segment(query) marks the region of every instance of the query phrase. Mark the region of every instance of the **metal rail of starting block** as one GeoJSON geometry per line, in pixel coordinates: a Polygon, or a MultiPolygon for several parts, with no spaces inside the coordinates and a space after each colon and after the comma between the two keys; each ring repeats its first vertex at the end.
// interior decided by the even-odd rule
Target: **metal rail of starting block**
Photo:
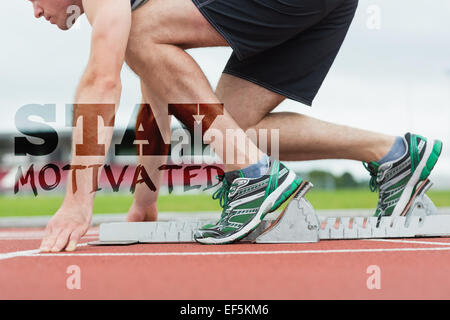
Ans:
{"type": "MultiPolygon", "coordinates": [[[[276,220],[265,220],[249,235],[241,241],[250,241],[256,243],[313,243],[322,240],[357,239],[396,238],[433,237],[450,236],[450,215],[439,215],[435,206],[425,193],[433,184],[427,179],[418,188],[402,215],[397,217],[344,217],[338,218],[318,217],[312,206],[304,197],[313,185],[305,182],[298,190],[284,210],[276,220]]],[[[127,245],[141,243],[171,243],[194,242],[194,232],[206,224],[217,222],[208,220],[181,221],[166,222],[108,223],[100,225],[99,241],[89,243],[93,245],[127,245]]]]}

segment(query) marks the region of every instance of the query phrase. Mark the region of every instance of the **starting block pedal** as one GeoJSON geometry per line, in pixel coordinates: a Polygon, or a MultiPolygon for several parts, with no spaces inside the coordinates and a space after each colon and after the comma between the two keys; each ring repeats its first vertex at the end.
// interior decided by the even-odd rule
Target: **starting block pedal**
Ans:
{"type": "MultiPolygon", "coordinates": [[[[256,243],[312,243],[320,241],[319,234],[320,222],[312,206],[305,198],[306,193],[314,186],[311,183],[307,182],[300,186],[289,203],[279,216],[277,220],[271,222],[270,226],[261,233],[253,233],[254,241],[256,243]]],[[[249,237],[253,237],[251,233],[249,237]]]]}
{"type": "MultiPolygon", "coordinates": [[[[313,243],[322,240],[389,238],[433,237],[450,236],[450,215],[439,215],[435,206],[425,193],[433,184],[427,179],[419,187],[401,215],[397,217],[351,217],[321,217],[317,216],[312,206],[305,197],[308,191],[313,187],[311,183],[305,182],[299,187],[289,203],[276,220],[265,220],[251,233],[241,241],[250,241],[254,243],[313,243]]],[[[217,221],[207,220],[184,220],[182,221],[123,223],[108,223],[100,225],[99,236],[99,241],[88,243],[92,245],[126,245],[140,243],[173,243],[194,242],[194,232],[206,224],[215,223],[217,221]]]]}

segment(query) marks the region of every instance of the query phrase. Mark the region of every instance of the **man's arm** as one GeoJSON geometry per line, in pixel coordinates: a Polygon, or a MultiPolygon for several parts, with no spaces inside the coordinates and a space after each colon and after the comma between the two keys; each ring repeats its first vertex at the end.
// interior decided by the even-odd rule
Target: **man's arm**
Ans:
{"type": "MultiPolygon", "coordinates": [[[[114,105],[115,110],[120,102],[121,89],[120,74],[125,57],[125,53],[131,25],[131,9],[129,0],[83,0],[84,10],[92,26],[91,53],[87,67],[82,77],[76,93],[75,105],[79,104],[97,114],[101,105],[114,105]]],[[[72,251],[76,249],[76,244],[88,229],[91,221],[95,193],[92,193],[92,169],[86,169],[77,171],[77,191],[73,193],[71,173],[69,175],[66,195],[61,207],[48,224],[45,235],[40,248],[41,252],[55,252],[63,250],[72,251]]],[[[99,164],[104,165],[105,156],[87,156],[77,155],[75,145],[82,143],[82,130],[81,121],[76,122],[77,118],[77,107],[74,112],[75,127],[73,131],[72,154],[71,164],[86,166],[99,164]]],[[[99,128],[89,128],[89,130],[98,130],[98,144],[104,144],[106,155],[111,142],[114,127],[104,127],[99,121],[99,128]]],[[[104,117],[104,124],[113,123],[114,116],[111,112],[110,119],[104,117]]]]}

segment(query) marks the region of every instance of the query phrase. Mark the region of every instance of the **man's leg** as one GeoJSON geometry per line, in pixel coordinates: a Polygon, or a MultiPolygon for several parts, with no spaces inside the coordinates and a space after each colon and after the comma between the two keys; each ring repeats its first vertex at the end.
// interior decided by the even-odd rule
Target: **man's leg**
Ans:
{"type": "MultiPolygon", "coordinates": [[[[285,98],[237,77],[224,75],[219,85],[217,92],[219,99],[213,94],[208,82],[195,62],[181,49],[185,48],[226,45],[225,41],[208,23],[189,0],[172,0],[166,1],[154,0],[133,14],[133,25],[127,55],[127,60],[130,65],[142,78],[146,82],[147,90],[147,96],[152,98],[151,104],[154,110],[165,111],[168,103],[193,101],[217,103],[222,101],[244,128],[254,127],[259,128],[284,128],[281,132],[281,158],[291,160],[314,159],[315,155],[309,149],[319,148],[317,158],[337,157],[337,155],[322,154],[312,133],[304,137],[295,132],[292,136],[288,130],[295,131],[296,126],[302,127],[302,121],[306,118],[300,115],[289,115],[289,122],[294,122],[290,129],[286,129],[285,123],[281,124],[270,121],[273,116],[267,114],[285,98]],[[294,145],[294,155],[290,154],[292,149],[285,145],[294,145]],[[192,84],[192,78],[197,80],[192,84]],[[172,34],[175,29],[179,31],[172,34]],[[298,146],[297,141],[302,140],[298,146]],[[295,136],[295,141],[290,140],[295,136]],[[175,5],[176,10],[172,10],[175,5]]],[[[132,208],[136,212],[136,207],[153,207],[151,215],[154,219],[155,204],[151,197],[140,196],[141,192],[137,190],[135,203],[142,203],[143,205],[132,208]]],[[[233,127],[221,121],[222,130],[233,127]]],[[[311,123],[311,126],[318,123],[327,128],[322,122],[311,123]]],[[[329,147],[324,147],[325,151],[329,151],[329,147]]],[[[328,138],[326,131],[323,138],[328,138]]],[[[340,131],[340,127],[334,128],[340,131]]]]}
{"type": "MultiPolygon", "coordinates": [[[[153,25],[144,20],[135,28],[136,32],[132,32],[131,44],[128,56],[130,64],[139,75],[138,69],[145,73],[150,70],[167,72],[176,77],[161,79],[156,78],[157,83],[152,83],[152,75],[142,76],[152,94],[154,89],[161,106],[165,105],[164,97],[173,97],[175,102],[180,101],[176,98],[181,96],[184,102],[204,96],[209,100],[208,92],[210,88],[203,74],[198,75],[198,68],[189,57],[178,54],[177,50],[185,48],[220,45],[224,43],[222,38],[214,31],[197,11],[192,8],[192,4],[183,0],[175,0],[161,4],[159,0],[154,0],[153,4],[159,4],[159,9],[152,12],[157,16],[153,18],[143,17],[158,22],[153,25]],[[139,28],[146,30],[158,29],[147,43],[139,28]],[[157,18],[161,18],[166,22],[171,22],[167,28],[161,28],[157,18]],[[183,6],[182,14],[172,14],[173,7],[167,8],[165,5],[177,6],[175,12],[183,6]],[[174,34],[169,31],[174,25],[179,28],[180,32],[174,34]],[[198,80],[195,88],[191,82],[185,80],[190,78],[198,80]],[[171,82],[176,83],[175,88],[186,90],[174,90],[170,86],[171,82]],[[149,52],[153,52],[157,59],[152,61],[149,52]],[[170,11],[172,17],[163,16],[170,11]],[[182,63],[175,63],[174,56],[182,63]],[[191,17],[196,17],[195,21],[190,21],[191,17]],[[193,30],[189,27],[197,25],[193,30]],[[181,81],[177,76],[182,75],[181,81]],[[170,19],[175,16],[175,21],[170,19]]],[[[286,134],[282,134],[281,140],[294,141],[293,146],[299,146],[304,149],[304,159],[340,158],[368,161],[381,158],[393,144],[394,138],[360,130],[334,125],[298,115],[271,115],[264,119],[264,116],[278,103],[273,103],[267,111],[261,112],[260,118],[253,122],[256,127],[293,128],[290,132],[286,130],[286,134]],[[299,125],[307,129],[311,127],[318,128],[315,134],[304,133],[304,144],[299,144],[295,141],[290,139],[292,135],[300,136],[295,125],[299,125]],[[263,120],[277,120],[267,123],[263,120]],[[347,139],[356,134],[357,138],[347,139]],[[340,138],[343,142],[335,145],[340,138]],[[313,146],[319,143],[323,146],[313,146]]],[[[280,145],[282,154],[286,151],[287,159],[299,159],[299,151],[290,152],[290,145],[285,149],[280,145]]],[[[236,118],[248,117],[252,116],[246,111],[243,115],[236,114],[236,118]]],[[[218,127],[223,131],[232,127],[225,123],[222,127],[218,127]]],[[[214,96],[211,103],[216,103],[221,100],[214,96]]],[[[251,119],[247,119],[248,125],[252,125],[251,119]]],[[[231,86],[231,92],[238,88],[231,86]]],[[[139,14],[144,15],[144,10],[140,10],[139,14]]],[[[222,101],[229,105],[234,102],[222,101]]],[[[234,91],[234,97],[240,96],[234,91]]],[[[248,93],[246,97],[254,97],[248,93]]],[[[235,121],[232,126],[236,127],[235,121]]]]}
{"type": "Polygon", "coordinates": [[[368,169],[372,177],[371,182],[371,191],[379,190],[380,197],[375,215],[380,217],[404,215],[407,204],[414,195],[413,191],[428,178],[439,158],[442,148],[442,142],[438,140],[431,141],[421,136],[408,133],[403,137],[395,137],[325,122],[295,113],[268,113],[284,98],[276,94],[247,81],[224,73],[217,88],[217,96],[224,102],[227,109],[238,121],[239,125],[245,130],[249,128],[262,129],[279,129],[279,143],[280,159],[285,160],[347,159],[368,162],[368,169]],[[253,106],[253,101],[260,102],[268,102],[253,106]],[[237,99],[236,95],[246,98],[237,99]],[[240,95],[234,93],[245,93],[240,95]]]}
{"type": "MultiPolygon", "coordinates": [[[[152,97],[153,103],[158,109],[175,104],[184,104],[181,108],[169,110],[189,128],[193,128],[193,104],[211,104],[220,104],[204,74],[194,60],[183,50],[187,48],[224,45],[223,39],[209,24],[190,0],[154,0],[135,12],[126,56],[127,62],[143,81],[147,93],[152,97]]],[[[217,224],[204,226],[195,234],[195,239],[200,243],[221,244],[230,243],[243,238],[258,226],[266,214],[275,210],[293,194],[303,181],[291,170],[276,160],[270,161],[245,134],[226,110],[221,110],[215,114],[209,114],[204,118],[212,122],[205,124],[210,128],[204,134],[208,135],[213,130],[220,133],[221,137],[214,134],[210,145],[214,151],[218,151],[224,161],[226,173],[220,178],[222,185],[215,195],[224,211],[217,224]],[[228,132],[232,132],[232,139],[228,139],[228,132]],[[235,156],[231,159],[229,151],[235,156]]]]}
{"type": "MultiPolygon", "coordinates": [[[[183,50],[187,48],[211,46],[225,46],[226,42],[203,17],[191,0],[153,0],[149,3],[133,13],[133,23],[127,53],[127,63],[140,77],[145,84],[147,91],[158,108],[173,104],[200,103],[219,104],[220,100],[215,95],[206,77],[191,56],[183,50]]],[[[224,160],[226,170],[229,171],[241,169],[261,158],[262,154],[253,143],[240,129],[236,122],[225,109],[224,115],[219,115],[209,128],[222,132],[223,139],[214,139],[211,145],[214,150],[222,150],[222,158],[227,160],[226,151],[226,145],[235,141],[226,141],[225,136],[226,131],[230,130],[237,134],[239,140],[245,141],[245,148],[235,145],[234,159],[245,159],[240,163],[233,161],[229,162],[224,160]],[[256,150],[257,154],[249,154],[248,150],[256,150]]],[[[193,122],[193,118],[181,109],[171,111],[181,121],[193,122]]]]}
{"type": "MultiPolygon", "coordinates": [[[[289,161],[317,160],[322,159],[345,159],[362,161],[366,162],[377,161],[389,152],[395,141],[395,137],[326,122],[297,113],[269,113],[285,99],[284,97],[243,79],[224,73],[220,80],[216,91],[216,95],[244,131],[250,128],[271,130],[275,129],[279,130],[279,144],[280,160],[289,161]]],[[[271,142],[269,138],[267,150],[270,150],[271,142]]]]}
{"type": "MultiPolygon", "coordinates": [[[[257,129],[276,129],[280,130],[279,142],[280,160],[298,161],[336,158],[363,161],[367,162],[380,160],[389,150],[396,138],[393,137],[325,122],[296,113],[269,113],[275,108],[286,98],[248,81],[227,74],[223,74],[217,87],[216,94],[220,101],[224,103],[225,107],[236,120],[243,131],[252,128],[257,129]]],[[[151,192],[146,186],[137,188],[129,215],[129,221],[153,221],[157,219],[157,193],[151,192]]],[[[147,168],[158,168],[167,158],[139,157],[139,163],[147,168]]],[[[164,123],[164,108],[157,108],[143,87],[144,102],[152,104],[160,123],[164,123]]],[[[160,180],[155,179],[154,183],[159,190],[160,180]]],[[[269,138],[267,151],[271,149],[271,142],[269,138]]]]}
{"type": "Polygon", "coordinates": [[[163,171],[159,170],[159,167],[167,163],[167,155],[169,151],[167,145],[170,141],[171,131],[170,122],[171,118],[164,109],[153,107],[149,109],[150,106],[154,105],[150,95],[146,91],[145,87],[141,82],[142,104],[140,108],[136,124],[136,131],[138,131],[141,124],[145,124],[145,127],[151,129],[150,147],[152,155],[145,155],[139,154],[138,159],[138,164],[143,166],[151,178],[157,190],[155,191],[150,190],[146,184],[138,184],[136,187],[132,205],[129,210],[127,217],[127,221],[131,222],[152,221],[156,221],[158,216],[157,203],[157,199],[159,194],[161,182],[163,175],[163,171]]]}
{"type": "MultiPolygon", "coordinates": [[[[190,0],[153,0],[133,13],[133,23],[127,53],[127,62],[134,71],[140,76],[144,102],[151,104],[153,110],[160,123],[165,123],[164,117],[168,118],[168,103],[219,103],[212,90],[207,80],[196,63],[183,49],[193,47],[218,46],[227,46],[226,41],[210,26],[190,0]]],[[[152,192],[144,186],[136,188],[133,204],[129,211],[128,216],[128,221],[151,221],[157,219],[156,193],[152,192]]],[[[234,120],[226,116],[218,117],[213,128],[223,131],[229,129],[238,128],[234,120]]],[[[147,168],[157,168],[161,163],[161,159],[156,160],[152,157],[139,157],[139,163],[147,168]]],[[[159,190],[160,181],[154,181],[155,185],[159,190]]],[[[226,169],[231,170],[235,169],[232,164],[226,169]]],[[[174,114],[182,119],[182,115],[174,114]]]]}

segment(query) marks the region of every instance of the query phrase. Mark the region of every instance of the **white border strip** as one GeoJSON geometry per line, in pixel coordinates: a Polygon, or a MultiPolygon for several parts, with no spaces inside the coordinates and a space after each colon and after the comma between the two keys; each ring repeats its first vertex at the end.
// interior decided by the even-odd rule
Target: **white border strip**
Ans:
{"type": "Polygon", "coordinates": [[[439,245],[450,246],[450,242],[444,242],[424,241],[406,240],[396,239],[360,239],[362,240],[373,241],[378,242],[376,241],[383,242],[401,243],[414,244],[418,244],[435,245],[439,245]]]}
{"type": "MultiPolygon", "coordinates": [[[[42,240],[44,236],[44,234],[40,235],[29,235],[31,236],[25,235],[15,235],[17,234],[9,235],[1,235],[0,233],[0,241],[10,241],[29,240],[42,240]]],[[[94,240],[99,238],[99,235],[84,235],[81,240],[94,240]]]]}
{"type": "MultiPolygon", "coordinates": [[[[13,258],[18,257],[43,256],[44,255],[39,253],[39,249],[35,249],[33,250],[29,250],[12,252],[4,253],[0,253],[0,260],[5,260],[13,258]]],[[[84,244],[78,244],[77,247],[87,246],[87,243],[82,243],[84,244]]]]}
{"type": "Polygon", "coordinates": [[[21,251],[6,253],[1,253],[0,256],[0,260],[4,260],[14,258],[16,257],[31,256],[31,255],[39,253],[39,250],[37,249],[33,250],[21,251]]]}
{"type": "Polygon", "coordinates": [[[38,254],[34,253],[18,256],[31,257],[97,257],[95,256],[102,257],[109,256],[113,257],[128,256],[216,256],[239,255],[267,255],[300,254],[310,254],[349,253],[367,253],[390,252],[403,252],[426,251],[450,251],[450,245],[449,247],[421,248],[392,248],[370,249],[347,249],[325,250],[309,250],[277,251],[247,251],[213,252],[157,252],[119,253],[58,253],[38,254]]]}

